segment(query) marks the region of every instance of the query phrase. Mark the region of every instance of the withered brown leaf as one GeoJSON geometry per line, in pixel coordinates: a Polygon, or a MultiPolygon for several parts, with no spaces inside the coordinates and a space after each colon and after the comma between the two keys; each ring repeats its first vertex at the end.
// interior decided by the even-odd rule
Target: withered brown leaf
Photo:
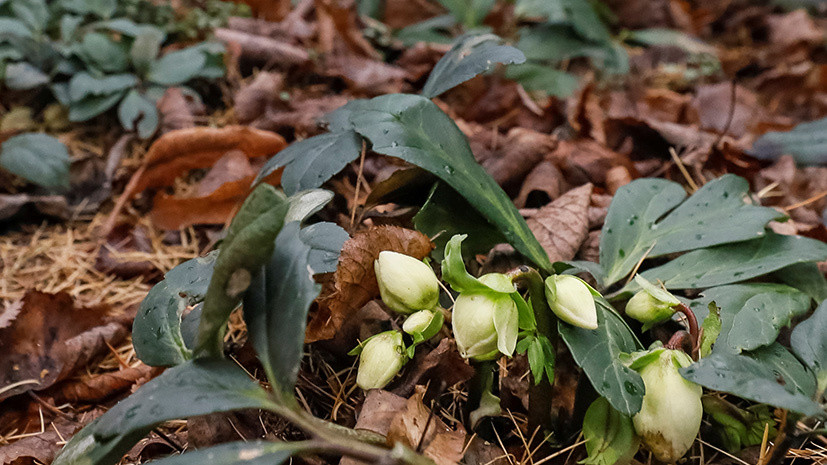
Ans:
{"type": "Polygon", "coordinates": [[[556,200],[537,211],[532,217],[527,220],[528,225],[553,262],[573,259],[588,234],[588,209],[593,188],[592,184],[585,184],[566,193],[556,200]]]}
{"type": "Polygon", "coordinates": [[[420,232],[395,226],[378,226],[358,233],[346,241],[341,252],[337,269],[330,283],[326,285],[317,301],[316,308],[306,331],[306,342],[313,342],[332,338],[345,320],[367,303],[379,295],[379,290],[374,271],[374,263],[381,251],[389,250],[412,256],[418,259],[424,258],[433,248],[429,238],[420,232]]]}

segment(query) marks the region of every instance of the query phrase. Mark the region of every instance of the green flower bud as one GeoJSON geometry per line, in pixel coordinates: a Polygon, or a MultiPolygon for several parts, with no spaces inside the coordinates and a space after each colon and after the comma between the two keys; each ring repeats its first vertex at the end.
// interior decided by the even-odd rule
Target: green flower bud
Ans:
{"type": "Polygon", "coordinates": [[[431,309],[437,305],[439,296],[439,283],[432,269],[422,261],[406,255],[390,251],[382,251],[374,264],[375,272],[379,286],[381,298],[388,307],[401,314],[409,314],[419,310],[431,309]]]}
{"type": "Polygon", "coordinates": [[[594,299],[587,284],[581,279],[571,275],[552,275],[545,280],[546,298],[550,308],[558,318],[572,325],[587,329],[594,329],[598,328],[596,309],[594,299]]]}
{"type": "Polygon", "coordinates": [[[636,283],[641,286],[642,290],[636,293],[628,302],[626,306],[626,314],[630,317],[644,324],[643,330],[647,330],[657,324],[667,320],[675,313],[675,307],[682,303],[676,297],[667,291],[651,283],[639,275],[635,277],[636,283]]]}
{"type": "Polygon", "coordinates": [[[376,335],[365,341],[362,348],[356,382],[358,386],[365,390],[372,389],[380,389],[387,385],[397,374],[402,367],[407,361],[402,333],[398,331],[388,331],[376,335]]]}
{"type": "Polygon", "coordinates": [[[429,339],[438,333],[442,326],[444,321],[444,316],[439,308],[434,310],[421,310],[407,317],[403,324],[403,331],[413,336],[420,334],[423,342],[429,339]]]}
{"type": "Polygon", "coordinates": [[[703,410],[701,401],[702,387],[687,380],[680,375],[678,369],[690,365],[693,360],[681,350],[655,349],[661,351],[658,357],[638,370],[644,382],[645,392],[641,409],[633,418],[634,427],[646,447],[651,450],[658,460],[668,463],[672,463],[679,459],[689,450],[699,431],[703,410]]]}
{"type": "MultiPolygon", "coordinates": [[[[515,349],[518,332],[518,311],[515,303],[508,294],[493,291],[478,293],[461,293],[454,304],[452,324],[454,334],[460,354],[465,358],[471,358],[478,361],[495,359],[500,353],[508,356],[512,355],[515,349]]],[[[493,274],[484,276],[478,279],[485,284],[494,283],[505,283],[502,278],[509,279],[501,274],[493,274]]]]}

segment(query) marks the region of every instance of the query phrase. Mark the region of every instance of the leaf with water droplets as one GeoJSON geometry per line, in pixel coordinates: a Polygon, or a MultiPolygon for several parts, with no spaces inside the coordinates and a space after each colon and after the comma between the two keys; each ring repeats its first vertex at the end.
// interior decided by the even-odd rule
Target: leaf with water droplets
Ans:
{"type": "Polygon", "coordinates": [[[721,352],[716,352],[679,371],[687,379],[710,389],[727,392],[746,399],[767,404],[812,416],[825,416],[825,412],[811,399],[816,389],[815,377],[790,353],[782,346],[776,343],[744,355],[721,352]]]}
{"type": "MultiPolygon", "coordinates": [[[[790,342],[793,350],[805,364],[813,370],[817,375],[820,383],[827,384],[827,301],[823,301],[810,318],[798,324],[791,334],[790,342]]],[[[827,386],[820,386],[822,389],[827,386]]]]}
{"type": "Polygon", "coordinates": [[[628,275],[641,259],[756,238],[764,235],[767,222],[784,216],[774,209],[757,206],[750,203],[747,197],[749,186],[745,179],[732,175],[725,175],[706,184],[687,200],[685,190],[679,184],[661,179],[643,179],[635,181],[619,189],[612,202],[602,230],[600,246],[600,263],[606,274],[606,280],[602,283],[606,288],[628,275]]]}
{"type": "Polygon", "coordinates": [[[402,94],[390,94],[367,100],[357,100],[349,103],[330,115],[331,126],[337,129],[349,127],[369,140],[375,152],[403,159],[432,173],[443,180],[461,195],[480,213],[503,234],[513,246],[541,268],[550,271],[551,265],[547,255],[508,196],[475,160],[465,137],[453,121],[430,100],[421,96],[402,94]]]}
{"type": "Polygon", "coordinates": [[[438,62],[431,73],[423,88],[422,93],[425,97],[432,98],[492,68],[498,63],[507,64],[517,64],[525,62],[525,55],[519,50],[510,46],[500,45],[501,40],[498,36],[491,34],[469,35],[460,36],[454,43],[452,47],[438,62]]]}

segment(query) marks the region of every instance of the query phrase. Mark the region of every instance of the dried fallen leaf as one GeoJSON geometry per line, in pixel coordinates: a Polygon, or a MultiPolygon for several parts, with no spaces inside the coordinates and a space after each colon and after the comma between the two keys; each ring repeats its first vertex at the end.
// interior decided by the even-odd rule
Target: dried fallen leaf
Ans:
{"type": "Polygon", "coordinates": [[[325,74],[343,78],[353,90],[371,95],[377,95],[389,93],[399,93],[403,91],[408,73],[403,69],[377,60],[365,58],[352,53],[336,53],[328,56],[325,62],[325,74]]]}
{"type": "Polygon", "coordinates": [[[213,32],[216,38],[227,43],[235,43],[240,49],[241,58],[257,63],[277,64],[283,67],[306,65],[310,63],[310,56],[306,49],[286,41],[224,28],[218,28],[213,32]]]}
{"type": "Polygon", "coordinates": [[[317,301],[317,305],[306,332],[306,342],[313,342],[332,338],[341,326],[343,322],[370,301],[380,294],[374,271],[374,263],[381,251],[390,250],[422,259],[434,248],[426,235],[416,231],[394,226],[380,226],[358,233],[344,244],[333,280],[325,288],[317,301]]]}
{"type": "Polygon", "coordinates": [[[440,418],[433,416],[423,403],[425,388],[420,388],[417,393],[409,398],[404,409],[392,420],[388,436],[389,442],[393,443],[400,442],[415,450],[421,443],[423,455],[431,459],[438,465],[456,465],[462,458],[462,454],[466,433],[460,424],[456,431],[448,427],[440,418]]]}
{"type": "Polygon", "coordinates": [[[158,102],[157,106],[162,118],[161,134],[165,134],[171,131],[195,127],[195,105],[191,103],[178,87],[169,87],[158,102]]]}
{"type": "Polygon", "coordinates": [[[283,87],[284,77],[278,73],[262,71],[256,75],[254,79],[239,90],[236,94],[234,100],[234,112],[239,122],[246,124],[251,122],[265,113],[267,107],[273,103],[278,97],[279,93],[283,87]]]}
{"type": "Polygon", "coordinates": [[[0,465],[15,465],[46,464],[51,463],[57,452],[64,446],[62,441],[71,437],[83,424],[64,418],[58,418],[44,429],[42,433],[25,437],[5,446],[0,447],[0,465]]]}
{"type": "Polygon", "coordinates": [[[23,305],[13,322],[8,326],[0,330],[0,400],[30,390],[42,390],[65,378],[94,359],[107,352],[110,346],[117,345],[126,337],[127,331],[123,324],[118,322],[106,322],[108,307],[74,308],[72,296],[66,293],[50,294],[30,290],[23,298],[23,305]]]}
{"type": "Polygon", "coordinates": [[[533,207],[542,206],[558,198],[561,194],[569,189],[568,185],[563,174],[556,165],[548,161],[543,161],[536,165],[532,171],[527,175],[522,185],[519,193],[514,202],[518,208],[523,208],[529,205],[533,207]]]}
{"type": "Polygon", "coordinates": [[[458,383],[469,380],[473,375],[475,371],[460,355],[452,338],[443,338],[438,346],[429,352],[418,351],[402,378],[394,387],[393,392],[404,397],[411,396],[416,385],[426,385],[430,383],[430,388],[438,390],[444,390],[458,383]]]}
{"type": "Polygon", "coordinates": [[[67,402],[92,404],[103,401],[129,389],[134,385],[149,380],[153,375],[159,373],[158,369],[141,364],[135,367],[129,367],[116,371],[93,375],[85,375],[79,378],[61,383],[49,390],[48,394],[55,399],[57,403],[67,402]]]}
{"type": "Polygon", "coordinates": [[[566,193],[556,200],[537,211],[532,217],[527,220],[528,225],[548,255],[552,262],[572,260],[588,234],[588,209],[593,188],[592,184],[585,184],[566,193]]]}
{"type": "Polygon", "coordinates": [[[471,137],[469,142],[475,156],[485,169],[499,184],[504,185],[521,180],[545,157],[557,148],[557,140],[554,136],[523,128],[513,128],[504,137],[495,132],[480,127],[471,137]]]}

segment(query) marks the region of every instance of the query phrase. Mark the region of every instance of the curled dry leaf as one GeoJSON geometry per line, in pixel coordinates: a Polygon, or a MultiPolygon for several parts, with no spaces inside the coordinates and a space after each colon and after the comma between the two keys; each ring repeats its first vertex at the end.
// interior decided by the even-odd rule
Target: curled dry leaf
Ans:
{"type": "Polygon", "coordinates": [[[473,375],[475,370],[460,356],[454,340],[450,338],[443,338],[437,347],[426,353],[422,350],[418,351],[413,361],[408,364],[408,368],[402,378],[396,385],[393,392],[402,396],[411,396],[416,385],[429,385],[432,389],[443,390],[456,384],[470,379],[473,375]]]}
{"type": "Polygon", "coordinates": [[[306,49],[286,41],[277,39],[224,28],[218,28],[213,32],[216,38],[226,43],[235,43],[240,50],[240,55],[242,59],[258,63],[276,64],[285,67],[306,65],[310,63],[310,56],[306,49]]]}
{"type": "Polygon", "coordinates": [[[145,189],[163,187],[172,184],[175,179],[191,170],[211,167],[229,151],[238,150],[249,158],[268,156],[275,154],[287,145],[283,137],[274,133],[244,126],[230,126],[218,129],[202,127],[178,130],[167,133],[152,144],[141,167],[133,176],[99,234],[105,238],[112,229],[119,214],[126,202],[145,189]]]}
{"type": "Polygon", "coordinates": [[[457,465],[462,458],[462,453],[466,435],[465,431],[460,425],[457,430],[452,430],[439,418],[434,416],[428,421],[431,414],[429,410],[423,403],[424,387],[420,387],[416,393],[407,400],[405,408],[392,420],[388,436],[389,443],[400,442],[415,450],[421,443],[423,455],[431,459],[438,465],[457,465]]]}
{"type": "Polygon", "coordinates": [[[399,93],[403,91],[408,74],[405,70],[396,66],[390,65],[378,60],[370,59],[351,53],[344,52],[331,54],[325,61],[325,75],[342,77],[353,90],[371,95],[377,95],[389,93],[399,93]]]}
{"type": "Polygon", "coordinates": [[[579,139],[571,141],[559,141],[557,148],[550,156],[550,160],[556,164],[565,175],[565,179],[570,183],[576,185],[591,182],[600,186],[606,183],[606,174],[612,167],[620,165],[625,166],[629,169],[630,173],[635,174],[634,167],[628,156],[615,152],[603,145],[588,139],[579,139]]]}
{"type": "Polygon", "coordinates": [[[117,371],[93,375],[85,375],[77,379],[70,380],[59,384],[49,390],[48,395],[54,398],[57,403],[67,402],[80,403],[95,403],[103,401],[127,390],[136,384],[143,384],[161,371],[158,369],[141,364],[135,367],[127,367],[117,371]]]}
{"type": "Polygon", "coordinates": [[[526,128],[513,128],[504,136],[490,130],[477,127],[476,131],[471,137],[469,142],[475,156],[485,169],[499,184],[504,185],[521,180],[545,157],[557,148],[557,138],[551,135],[540,133],[526,128]]]}
{"type": "Polygon", "coordinates": [[[63,446],[63,441],[70,437],[84,425],[66,418],[58,418],[44,429],[42,433],[28,436],[4,446],[0,447],[0,465],[26,465],[38,463],[46,464],[51,463],[57,453],[63,446]]]}
{"type": "Polygon", "coordinates": [[[534,168],[526,177],[518,195],[514,201],[515,205],[519,208],[525,208],[529,203],[532,207],[543,205],[558,198],[564,192],[569,189],[563,174],[555,164],[549,161],[542,161],[534,167],[534,168]]]}
{"type": "Polygon", "coordinates": [[[196,108],[196,105],[189,100],[178,87],[169,87],[158,102],[157,106],[162,118],[161,134],[164,134],[175,130],[191,128],[195,126],[195,118],[196,110],[202,110],[198,112],[203,114],[203,108],[196,108]]]}
{"type": "Polygon", "coordinates": [[[22,307],[10,325],[0,330],[0,400],[31,390],[42,390],[67,377],[75,371],[108,351],[108,347],[119,344],[127,335],[127,330],[122,322],[107,322],[106,314],[109,308],[105,306],[76,308],[70,295],[66,293],[50,294],[30,290],[24,297],[22,307]]]}
{"type": "Polygon", "coordinates": [[[568,192],[556,200],[537,211],[532,217],[527,220],[528,225],[546,252],[552,262],[572,260],[588,234],[589,228],[588,212],[593,186],[589,183],[568,192]]]}
{"type": "Polygon", "coordinates": [[[284,77],[278,73],[262,71],[257,74],[254,79],[239,90],[234,99],[234,112],[239,122],[246,124],[251,122],[264,114],[268,106],[274,102],[283,87],[284,77]]]}
{"type": "Polygon", "coordinates": [[[422,259],[432,250],[433,246],[427,236],[417,231],[394,226],[379,226],[360,232],[345,242],[339,258],[338,266],[331,281],[323,287],[321,296],[317,299],[314,311],[306,331],[306,342],[313,342],[332,338],[346,320],[371,300],[379,296],[379,289],[374,270],[374,263],[381,251],[390,250],[422,259]]]}

